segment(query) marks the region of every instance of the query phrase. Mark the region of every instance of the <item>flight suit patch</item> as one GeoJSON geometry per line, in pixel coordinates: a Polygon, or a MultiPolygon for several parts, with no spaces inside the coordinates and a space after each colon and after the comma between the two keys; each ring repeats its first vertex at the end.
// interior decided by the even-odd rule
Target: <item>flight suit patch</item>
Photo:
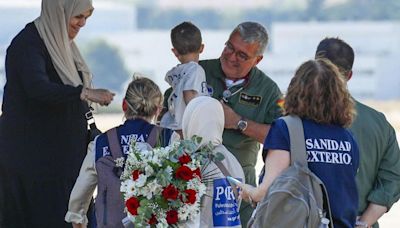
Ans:
{"type": "Polygon", "coordinates": [[[255,96],[247,94],[243,92],[240,93],[239,103],[247,105],[257,106],[261,103],[262,97],[260,96],[255,96]]]}

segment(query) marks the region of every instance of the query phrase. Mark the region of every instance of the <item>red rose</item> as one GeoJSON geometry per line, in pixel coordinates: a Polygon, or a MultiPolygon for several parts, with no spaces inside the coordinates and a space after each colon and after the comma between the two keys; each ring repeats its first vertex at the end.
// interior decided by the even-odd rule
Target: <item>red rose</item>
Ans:
{"type": "Polygon", "coordinates": [[[180,165],[181,164],[183,165],[189,163],[191,161],[191,157],[185,153],[179,158],[180,165]]]}
{"type": "Polygon", "coordinates": [[[125,203],[125,204],[129,212],[133,215],[138,215],[137,210],[140,205],[140,203],[137,198],[133,197],[129,198],[125,203]]]}
{"type": "Polygon", "coordinates": [[[192,179],[193,177],[193,173],[191,169],[187,166],[183,165],[184,166],[179,167],[176,172],[176,178],[179,178],[187,181],[192,179]]]}
{"type": "Polygon", "coordinates": [[[141,174],[140,170],[134,170],[132,173],[132,179],[135,181],[138,179],[140,174],[141,174]]]}
{"type": "Polygon", "coordinates": [[[149,225],[154,225],[158,222],[155,215],[153,213],[152,215],[148,222],[149,225]]]}
{"type": "Polygon", "coordinates": [[[171,211],[167,211],[166,215],[167,215],[166,217],[167,223],[171,225],[172,224],[176,224],[178,221],[178,212],[175,210],[169,210],[171,211]]]}
{"type": "Polygon", "coordinates": [[[186,194],[186,202],[183,203],[194,204],[196,200],[196,191],[192,189],[188,189],[184,191],[186,194]]]}
{"type": "Polygon", "coordinates": [[[197,168],[197,169],[192,172],[201,179],[201,172],[200,168],[197,168]]]}
{"type": "Polygon", "coordinates": [[[169,185],[165,188],[163,189],[162,194],[165,200],[171,199],[173,200],[177,199],[179,192],[171,183],[170,185],[169,185]]]}

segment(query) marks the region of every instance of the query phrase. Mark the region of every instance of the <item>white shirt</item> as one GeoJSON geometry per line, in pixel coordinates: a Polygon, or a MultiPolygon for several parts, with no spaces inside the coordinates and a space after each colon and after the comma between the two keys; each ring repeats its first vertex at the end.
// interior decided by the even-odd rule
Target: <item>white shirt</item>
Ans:
{"type": "Polygon", "coordinates": [[[168,100],[168,112],[162,117],[160,125],[163,127],[170,128],[176,130],[182,129],[181,125],[184,109],[185,111],[186,105],[183,95],[183,91],[193,90],[198,92],[198,96],[208,96],[207,86],[205,74],[204,69],[197,63],[192,61],[184,64],[180,64],[171,69],[166,75],[165,80],[172,88],[173,90],[168,100]]]}

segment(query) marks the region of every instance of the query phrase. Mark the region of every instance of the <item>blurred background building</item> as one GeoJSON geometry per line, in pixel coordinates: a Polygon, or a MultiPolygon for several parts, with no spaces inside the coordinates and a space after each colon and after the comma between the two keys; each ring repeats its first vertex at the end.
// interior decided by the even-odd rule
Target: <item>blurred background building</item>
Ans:
{"type": "MultiPolygon", "coordinates": [[[[94,75],[94,85],[108,88],[121,93],[134,72],[139,72],[155,80],[163,90],[167,88],[164,78],[165,73],[178,62],[172,53],[169,33],[171,28],[183,21],[192,21],[201,29],[205,46],[201,59],[218,58],[231,31],[240,22],[249,20],[256,21],[266,26],[270,34],[270,43],[263,59],[258,66],[277,82],[280,88],[285,91],[296,67],[306,60],[313,58],[317,44],[325,37],[341,37],[355,49],[356,57],[354,68],[354,76],[349,84],[349,88],[355,97],[361,99],[400,99],[400,64],[397,64],[400,54],[400,2],[396,0],[384,0],[380,1],[366,0],[252,0],[245,1],[237,0],[202,0],[152,0],[142,1],[136,0],[116,1],[94,0],[95,12],[77,38],[77,42],[83,52],[94,75]]],[[[40,0],[0,0],[0,92],[0,96],[5,82],[4,63],[6,49],[13,37],[22,29],[25,24],[35,19],[40,14],[40,0]]]]}

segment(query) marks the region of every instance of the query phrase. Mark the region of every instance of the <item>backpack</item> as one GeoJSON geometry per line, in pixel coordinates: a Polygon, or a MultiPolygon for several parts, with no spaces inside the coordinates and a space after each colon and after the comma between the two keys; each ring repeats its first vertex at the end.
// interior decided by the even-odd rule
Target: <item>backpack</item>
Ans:
{"type": "Polygon", "coordinates": [[[301,119],[297,116],[286,116],[281,118],[285,121],[289,131],[290,141],[290,157],[291,163],[289,167],[282,172],[273,182],[269,188],[267,193],[263,200],[259,202],[253,215],[247,227],[258,228],[266,227],[281,228],[316,228],[329,227],[333,228],[328,196],[325,186],[321,180],[308,168],[303,127],[301,119]]]}
{"type": "MultiPolygon", "coordinates": [[[[98,178],[98,189],[95,204],[95,210],[97,225],[100,228],[113,228],[124,227],[122,221],[126,216],[124,209],[125,205],[123,197],[120,191],[120,184],[121,186],[120,176],[123,172],[123,168],[115,166],[115,159],[123,157],[120,144],[117,133],[116,128],[112,128],[106,132],[110,148],[111,156],[106,156],[99,158],[96,162],[96,167],[98,178]]],[[[164,146],[168,145],[171,134],[170,130],[156,126],[154,126],[147,139],[147,143],[153,148],[155,145],[164,146]]]]}

